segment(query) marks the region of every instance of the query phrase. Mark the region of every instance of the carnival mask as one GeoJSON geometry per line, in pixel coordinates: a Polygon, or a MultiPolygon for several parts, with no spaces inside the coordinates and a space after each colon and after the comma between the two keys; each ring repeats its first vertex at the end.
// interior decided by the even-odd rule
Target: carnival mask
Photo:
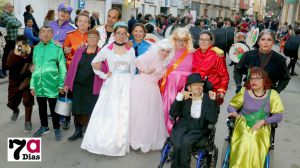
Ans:
{"type": "Polygon", "coordinates": [[[18,41],[16,44],[14,52],[15,54],[21,56],[25,56],[31,53],[31,47],[26,43],[22,41],[18,41]]]}

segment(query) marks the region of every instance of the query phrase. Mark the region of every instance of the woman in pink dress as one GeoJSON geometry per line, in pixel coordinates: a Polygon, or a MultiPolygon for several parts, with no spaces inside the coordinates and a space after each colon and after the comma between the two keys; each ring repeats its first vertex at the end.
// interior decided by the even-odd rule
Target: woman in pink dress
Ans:
{"type": "Polygon", "coordinates": [[[170,63],[168,64],[166,72],[160,83],[160,89],[163,99],[164,104],[165,124],[170,135],[173,124],[171,120],[170,122],[169,115],[169,110],[171,105],[175,99],[178,92],[180,92],[184,88],[188,75],[192,74],[193,48],[192,39],[191,35],[189,31],[183,28],[178,28],[174,30],[171,36],[171,43],[175,50],[175,54],[170,63]]]}
{"type": "Polygon", "coordinates": [[[159,89],[158,82],[163,76],[166,70],[166,65],[170,62],[172,54],[173,47],[168,39],[164,39],[155,44],[144,54],[136,60],[136,66],[139,70],[139,74],[135,76],[131,84],[131,101],[129,136],[129,141],[132,148],[136,150],[140,148],[143,153],[145,153],[151,150],[158,150],[162,148],[167,137],[167,131],[164,122],[164,116],[163,112],[164,108],[161,95],[159,89]]]}

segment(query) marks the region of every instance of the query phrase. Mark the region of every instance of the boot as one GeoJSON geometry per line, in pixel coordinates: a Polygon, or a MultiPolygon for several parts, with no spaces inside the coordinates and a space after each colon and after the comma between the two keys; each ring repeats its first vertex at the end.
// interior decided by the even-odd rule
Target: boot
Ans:
{"type": "Polygon", "coordinates": [[[74,134],[70,137],[67,139],[70,141],[74,141],[79,138],[83,138],[82,130],[82,126],[77,123],[75,123],[75,130],[74,134]]]}

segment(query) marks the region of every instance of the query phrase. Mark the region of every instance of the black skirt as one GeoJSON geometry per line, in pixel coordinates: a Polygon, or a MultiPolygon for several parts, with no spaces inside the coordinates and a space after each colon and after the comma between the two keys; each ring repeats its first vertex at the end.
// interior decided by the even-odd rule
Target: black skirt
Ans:
{"type": "Polygon", "coordinates": [[[94,73],[92,68],[91,63],[96,54],[92,53],[92,54],[83,53],[82,57],[78,65],[77,70],[76,76],[74,81],[73,90],[73,96],[72,111],[73,115],[91,115],[98,98],[98,95],[93,95],[94,73]]]}

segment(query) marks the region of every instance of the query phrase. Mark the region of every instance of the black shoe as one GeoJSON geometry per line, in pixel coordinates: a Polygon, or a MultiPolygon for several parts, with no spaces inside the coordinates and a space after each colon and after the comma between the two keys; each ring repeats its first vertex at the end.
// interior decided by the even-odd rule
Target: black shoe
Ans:
{"type": "Polygon", "coordinates": [[[77,127],[74,133],[71,137],[68,138],[69,141],[74,141],[79,138],[83,138],[82,129],[82,127],[77,127]]]}
{"type": "Polygon", "coordinates": [[[234,62],[232,60],[231,63],[227,66],[233,66],[234,64],[234,62]]]}
{"type": "Polygon", "coordinates": [[[5,78],[7,76],[3,75],[3,74],[1,70],[0,71],[0,78],[5,78]]]}
{"type": "Polygon", "coordinates": [[[292,76],[298,76],[298,74],[294,72],[289,74],[292,76]]]}
{"type": "Polygon", "coordinates": [[[15,112],[14,110],[12,117],[11,115],[11,120],[14,121],[16,121],[18,118],[20,110],[18,108],[15,112]]]}
{"type": "Polygon", "coordinates": [[[3,74],[6,78],[7,76],[6,69],[4,72],[2,69],[2,76],[3,74]]]}
{"type": "Polygon", "coordinates": [[[70,126],[70,122],[69,121],[65,121],[62,125],[62,129],[67,130],[68,130],[70,126]]]}

